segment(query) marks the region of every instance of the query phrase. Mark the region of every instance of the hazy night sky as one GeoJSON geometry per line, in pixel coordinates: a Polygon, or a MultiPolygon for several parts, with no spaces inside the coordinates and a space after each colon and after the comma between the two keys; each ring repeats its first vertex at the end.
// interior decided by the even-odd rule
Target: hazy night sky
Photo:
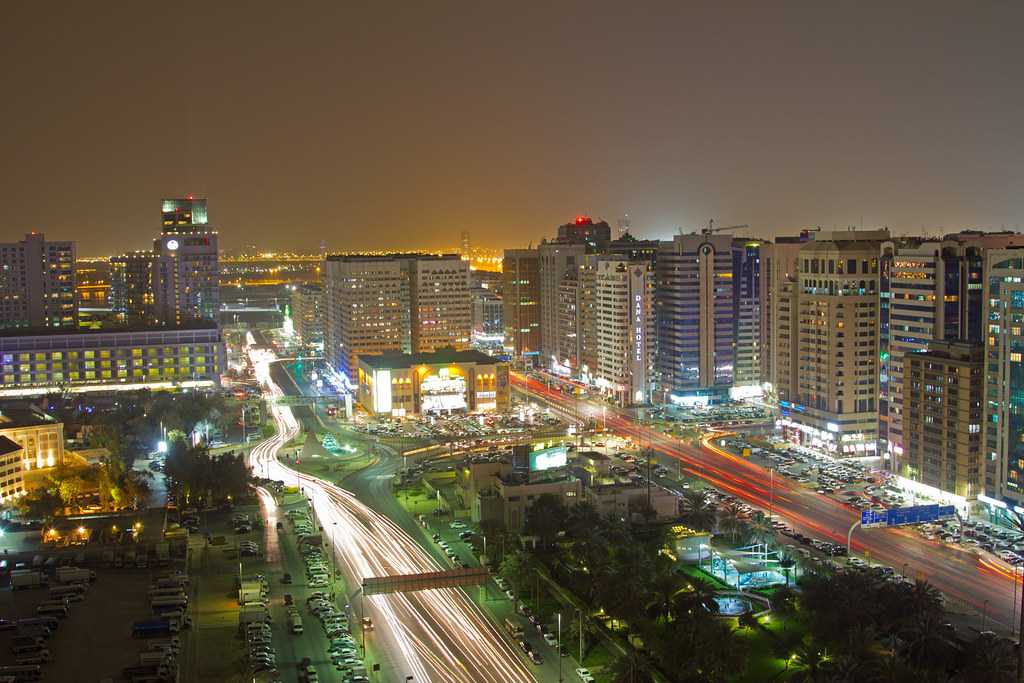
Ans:
{"type": "Polygon", "coordinates": [[[190,192],[207,197],[224,246],[314,250],[322,238],[331,249],[458,245],[460,231],[469,230],[476,245],[498,247],[534,243],[579,212],[614,221],[627,210],[639,237],[667,237],[679,225],[750,223],[764,237],[806,226],[888,225],[900,232],[1024,224],[1024,46],[1024,7],[1018,3],[603,3],[396,3],[147,3],[5,3],[0,39],[4,101],[0,130],[0,240],[16,239],[33,227],[56,239],[76,239],[84,256],[147,247],[159,229],[159,199],[190,192]]]}

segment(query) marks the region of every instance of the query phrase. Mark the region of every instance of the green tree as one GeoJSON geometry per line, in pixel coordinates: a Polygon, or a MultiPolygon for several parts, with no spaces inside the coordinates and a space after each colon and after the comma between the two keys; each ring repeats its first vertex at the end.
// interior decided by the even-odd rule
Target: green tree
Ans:
{"type": "Polygon", "coordinates": [[[17,499],[17,506],[21,515],[29,519],[35,519],[42,520],[47,525],[64,510],[64,501],[56,490],[44,487],[36,489],[17,499]]]}
{"type": "Polygon", "coordinates": [[[565,530],[568,513],[560,497],[554,494],[546,493],[539,495],[527,511],[523,534],[527,536],[535,536],[538,540],[538,546],[543,550],[548,550],[553,546],[559,535],[565,530]]]}
{"type": "Polygon", "coordinates": [[[680,510],[683,522],[693,529],[704,531],[710,531],[714,529],[717,519],[717,515],[715,507],[711,502],[705,489],[689,489],[684,491],[680,500],[680,510]]]}
{"type": "Polygon", "coordinates": [[[743,531],[745,524],[743,511],[737,503],[731,503],[724,508],[720,510],[718,524],[719,529],[724,533],[728,534],[733,543],[735,544],[739,536],[743,531]]]}
{"type": "Polygon", "coordinates": [[[531,554],[523,550],[517,550],[513,552],[507,552],[499,568],[499,574],[511,583],[517,601],[522,591],[534,577],[537,567],[536,561],[531,554]]]}

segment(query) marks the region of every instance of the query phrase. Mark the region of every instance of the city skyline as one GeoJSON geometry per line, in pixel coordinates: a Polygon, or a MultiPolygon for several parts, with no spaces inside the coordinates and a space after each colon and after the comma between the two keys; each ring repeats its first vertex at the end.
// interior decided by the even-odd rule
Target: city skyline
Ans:
{"type": "Polygon", "coordinates": [[[83,256],[144,247],[155,221],[154,200],[191,193],[211,199],[211,218],[229,251],[260,243],[268,249],[315,251],[322,240],[333,250],[398,248],[413,234],[427,249],[457,244],[460,232],[469,230],[475,244],[497,248],[535,242],[576,213],[615,222],[628,212],[637,236],[670,239],[680,225],[689,232],[714,217],[720,224],[749,223],[752,235],[768,238],[807,226],[889,228],[894,234],[954,232],[962,228],[1013,229],[1020,225],[1020,96],[1010,66],[1021,63],[1021,49],[1013,34],[1021,9],[929,5],[847,9],[794,4],[781,8],[751,7],[738,21],[730,9],[663,6],[624,15],[608,4],[521,11],[513,16],[498,8],[412,10],[391,17],[374,8],[326,8],[299,14],[254,5],[243,23],[227,8],[203,8],[202,21],[190,21],[185,51],[178,10],[69,8],[57,18],[25,5],[12,10],[5,84],[29,106],[11,107],[3,130],[5,207],[0,240],[14,240],[33,228],[55,239],[76,238],[83,256]]]}

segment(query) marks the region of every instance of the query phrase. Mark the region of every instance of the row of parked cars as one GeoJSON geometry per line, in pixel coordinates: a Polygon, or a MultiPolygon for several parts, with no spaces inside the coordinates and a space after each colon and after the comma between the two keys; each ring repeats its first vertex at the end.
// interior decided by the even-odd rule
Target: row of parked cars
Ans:
{"type": "MultiPolygon", "coordinates": [[[[367,683],[368,676],[360,648],[353,635],[347,613],[338,608],[327,593],[315,590],[307,599],[308,609],[319,621],[329,641],[328,656],[345,683],[367,683]]],[[[372,630],[372,623],[368,618],[364,618],[361,627],[366,630],[372,630]]]]}
{"type": "Polygon", "coordinates": [[[152,617],[133,623],[132,636],[145,641],[139,653],[137,663],[125,668],[122,672],[124,678],[132,683],[160,683],[177,680],[178,674],[177,658],[180,652],[181,644],[179,634],[182,629],[191,627],[192,622],[189,614],[188,577],[184,572],[176,571],[155,578],[151,584],[148,593],[152,617]]]}

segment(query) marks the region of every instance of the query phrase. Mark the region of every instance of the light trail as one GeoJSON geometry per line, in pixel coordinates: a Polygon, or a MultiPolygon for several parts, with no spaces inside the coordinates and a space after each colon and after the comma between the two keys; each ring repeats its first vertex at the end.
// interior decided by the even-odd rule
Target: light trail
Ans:
{"type": "MultiPolygon", "coordinates": [[[[447,588],[415,592],[371,596],[364,599],[371,607],[378,633],[382,633],[402,660],[401,675],[413,675],[415,681],[436,681],[444,683],[530,683],[536,680],[513,647],[462,589],[447,588]]],[[[272,479],[297,482],[308,496],[324,531],[334,546],[340,566],[351,585],[360,585],[366,577],[438,571],[442,568],[422,547],[394,522],[356,499],[352,493],[319,478],[297,472],[279,462],[276,456],[281,447],[299,433],[300,426],[289,407],[277,405],[276,400],[285,394],[270,376],[269,364],[275,357],[266,350],[249,349],[257,378],[264,387],[277,429],[276,434],[255,446],[250,456],[254,471],[272,479]]]]}

